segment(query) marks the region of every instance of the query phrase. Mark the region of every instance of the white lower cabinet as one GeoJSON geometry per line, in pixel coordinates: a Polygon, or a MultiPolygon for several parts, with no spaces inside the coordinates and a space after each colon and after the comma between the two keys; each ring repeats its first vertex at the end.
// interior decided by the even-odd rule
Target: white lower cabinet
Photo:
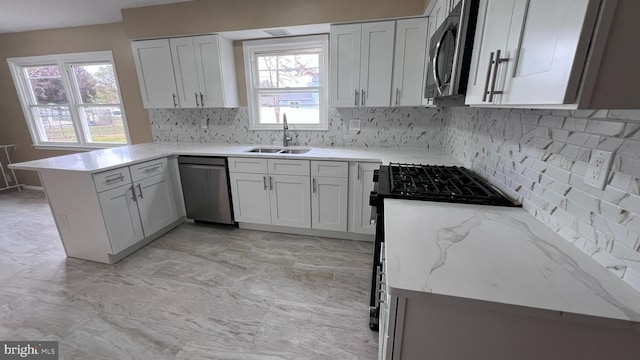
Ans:
{"type": "Polygon", "coordinates": [[[348,220],[348,163],[332,161],[317,161],[282,159],[229,158],[230,170],[230,179],[235,221],[247,223],[346,232],[348,220]]]}
{"type": "Polygon", "coordinates": [[[373,174],[374,170],[378,170],[381,164],[379,163],[350,163],[350,209],[349,213],[350,223],[350,231],[355,233],[366,234],[375,234],[375,225],[371,224],[371,207],[369,204],[369,196],[374,187],[373,178],[373,174]]]}
{"type": "Polygon", "coordinates": [[[144,238],[141,221],[134,191],[132,185],[120,187],[100,193],[99,200],[110,241],[113,254],[117,253],[136,243],[144,238]]]}
{"type": "Polygon", "coordinates": [[[140,180],[116,188],[101,192],[98,195],[100,206],[111,245],[112,254],[116,254],[135,244],[141,240],[152,235],[173,223],[180,218],[179,212],[176,203],[173,184],[170,174],[167,170],[166,159],[164,162],[148,163],[153,167],[147,167],[147,175],[140,174],[137,170],[145,167],[145,163],[118,170],[128,173],[130,171],[136,175],[131,176],[140,180]]]}
{"type": "Polygon", "coordinates": [[[271,218],[270,199],[267,184],[267,175],[262,174],[240,173],[230,173],[230,183],[232,195],[234,214],[234,220],[237,222],[244,222],[258,224],[271,224],[271,218]]]}
{"type": "Polygon", "coordinates": [[[272,225],[303,228],[311,228],[310,165],[308,160],[237,158],[229,158],[231,187],[235,221],[256,224],[272,225]],[[251,166],[245,166],[241,164],[251,164],[251,166]]]}

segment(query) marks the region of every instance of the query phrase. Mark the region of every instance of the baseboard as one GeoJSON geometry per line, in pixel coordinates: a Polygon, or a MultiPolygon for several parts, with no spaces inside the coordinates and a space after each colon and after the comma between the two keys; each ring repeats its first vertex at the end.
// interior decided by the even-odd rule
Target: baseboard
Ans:
{"type": "Polygon", "coordinates": [[[333,238],[349,240],[374,242],[374,235],[334,231],[311,229],[300,228],[280,226],[244,223],[238,223],[240,229],[254,230],[292,234],[309,236],[313,236],[333,238]]]}
{"type": "Polygon", "coordinates": [[[44,188],[41,186],[26,185],[22,185],[22,188],[26,190],[40,191],[44,191],[44,188]]]}

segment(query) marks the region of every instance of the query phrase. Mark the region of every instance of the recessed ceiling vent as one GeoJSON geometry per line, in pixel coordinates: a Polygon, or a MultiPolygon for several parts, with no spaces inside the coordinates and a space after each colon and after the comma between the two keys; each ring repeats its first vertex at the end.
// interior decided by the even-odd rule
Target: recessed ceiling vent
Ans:
{"type": "Polygon", "coordinates": [[[266,33],[274,37],[280,37],[292,35],[287,30],[283,29],[273,29],[271,30],[264,30],[266,33]]]}

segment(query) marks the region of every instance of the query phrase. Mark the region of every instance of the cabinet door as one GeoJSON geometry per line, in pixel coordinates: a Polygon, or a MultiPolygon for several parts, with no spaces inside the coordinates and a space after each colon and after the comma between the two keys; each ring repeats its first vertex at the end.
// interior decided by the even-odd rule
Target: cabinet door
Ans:
{"type": "Polygon", "coordinates": [[[179,217],[178,210],[175,201],[174,189],[171,178],[170,173],[165,173],[138,182],[134,184],[138,199],[138,206],[145,236],[149,236],[176,221],[179,217]]]}
{"type": "Polygon", "coordinates": [[[390,106],[392,79],[394,44],[395,21],[380,22],[366,23],[362,24],[362,28],[360,72],[360,106],[373,107],[390,106]]]}
{"type": "Polygon", "coordinates": [[[352,232],[364,234],[375,234],[375,226],[370,224],[371,216],[371,207],[369,204],[369,196],[374,187],[373,178],[373,171],[379,169],[380,164],[376,163],[357,163],[352,166],[351,177],[353,193],[351,199],[352,213],[352,223],[353,225],[352,232]]]}
{"type": "Polygon", "coordinates": [[[183,108],[194,108],[199,107],[200,100],[199,95],[199,90],[198,75],[196,67],[196,59],[193,42],[192,38],[188,37],[186,38],[176,38],[170,39],[171,53],[173,61],[173,69],[175,76],[180,105],[183,108]]]}
{"type": "Polygon", "coordinates": [[[393,78],[392,104],[396,106],[417,106],[422,104],[423,72],[425,68],[425,60],[427,37],[427,32],[428,18],[417,18],[397,21],[396,29],[395,52],[393,78]]]}
{"type": "Polygon", "coordinates": [[[269,180],[271,215],[271,224],[275,225],[304,228],[311,228],[311,208],[310,199],[311,197],[310,180],[309,176],[274,175],[270,175],[269,180]]]}
{"type": "Polygon", "coordinates": [[[312,198],[311,202],[312,206],[311,210],[312,218],[312,228],[317,229],[339,231],[347,232],[347,230],[348,178],[319,177],[312,177],[312,198]]]}
{"type": "Polygon", "coordinates": [[[332,25],[330,31],[330,44],[331,86],[331,105],[334,107],[353,107],[359,105],[359,97],[356,99],[356,90],[359,95],[360,87],[359,79],[360,75],[360,53],[361,33],[362,25],[358,24],[349,24],[345,25],[332,25]]]}
{"type": "Polygon", "coordinates": [[[131,184],[102,192],[98,195],[103,216],[109,238],[111,244],[112,254],[116,254],[143,239],[144,237],[141,221],[135,197],[136,197],[131,184]]]}
{"type": "Polygon", "coordinates": [[[489,102],[489,98],[484,99],[485,90],[490,89],[492,81],[489,75],[497,74],[495,85],[497,90],[504,88],[504,79],[506,63],[492,65],[498,67],[495,73],[491,64],[491,59],[497,57],[497,50],[501,51],[501,58],[507,58],[511,55],[506,51],[509,38],[510,26],[516,0],[480,0],[477,26],[472,54],[472,58],[465,103],[471,105],[486,105],[499,103],[500,95],[495,95],[493,101],[489,102]]]}
{"type": "Polygon", "coordinates": [[[223,87],[224,85],[221,72],[221,65],[218,39],[218,35],[208,35],[206,36],[198,36],[193,38],[193,45],[195,50],[197,75],[199,82],[199,90],[202,95],[200,98],[200,107],[225,107],[223,87]]]}
{"type": "Polygon", "coordinates": [[[147,108],[173,108],[178,106],[176,85],[174,75],[171,53],[168,39],[161,39],[159,40],[135,41],[131,44],[144,107],[147,108]]]}
{"type": "Polygon", "coordinates": [[[259,224],[271,224],[271,215],[269,194],[268,187],[268,176],[261,174],[239,173],[230,173],[230,182],[234,212],[234,220],[238,222],[243,222],[259,224]]]}
{"type": "Polygon", "coordinates": [[[577,92],[567,92],[571,80],[578,84],[583,68],[578,65],[576,73],[572,72],[590,0],[541,0],[533,1],[519,0],[516,4],[507,48],[510,57],[509,66],[505,69],[507,79],[500,99],[501,103],[518,105],[529,104],[556,104],[575,103],[577,92]]]}

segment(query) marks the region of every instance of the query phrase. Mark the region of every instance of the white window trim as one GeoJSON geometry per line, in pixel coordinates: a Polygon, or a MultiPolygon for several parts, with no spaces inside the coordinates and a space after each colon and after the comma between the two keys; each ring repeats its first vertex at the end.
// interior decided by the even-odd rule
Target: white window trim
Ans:
{"type": "Polygon", "coordinates": [[[282,124],[259,124],[258,110],[259,106],[255,89],[255,85],[259,78],[255,64],[255,55],[267,51],[281,50],[285,51],[289,49],[295,50],[305,46],[321,47],[321,57],[319,66],[321,70],[321,85],[319,93],[320,95],[319,124],[289,124],[289,129],[293,130],[318,131],[327,131],[329,127],[329,117],[328,113],[329,95],[328,35],[315,35],[313,36],[304,36],[246,41],[243,42],[243,48],[245,75],[247,86],[247,98],[250,127],[249,130],[282,130],[282,124]]]}
{"type": "MultiPolygon", "coordinates": [[[[121,88],[119,84],[117,72],[112,52],[110,51],[98,51],[100,52],[76,53],[9,58],[7,60],[13,80],[32,139],[34,148],[39,149],[82,150],[91,150],[108,148],[122,146],[131,144],[131,140],[123,103],[122,99],[121,88]],[[27,99],[31,96],[26,86],[22,70],[23,67],[44,65],[55,65],[60,67],[61,71],[66,71],[67,66],[79,63],[93,63],[103,62],[112,64],[121,107],[121,113],[126,139],[126,144],[122,143],[87,143],[81,123],[77,123],[74,118],[74,128],[79,142],[60,142],[42,141],[39,136],[37,127],[27,99]]],[[[78,102],[75,98],[75,94],[72,92],[66,95],[73,98],[76,106],[78,102]]],[[[63,76],[63,80],[68,88],[70,88],[67,76],[63,76]]],[[[70,110],[74,112],[71,108],[75,106],[70,105],[70,110]]]]}

